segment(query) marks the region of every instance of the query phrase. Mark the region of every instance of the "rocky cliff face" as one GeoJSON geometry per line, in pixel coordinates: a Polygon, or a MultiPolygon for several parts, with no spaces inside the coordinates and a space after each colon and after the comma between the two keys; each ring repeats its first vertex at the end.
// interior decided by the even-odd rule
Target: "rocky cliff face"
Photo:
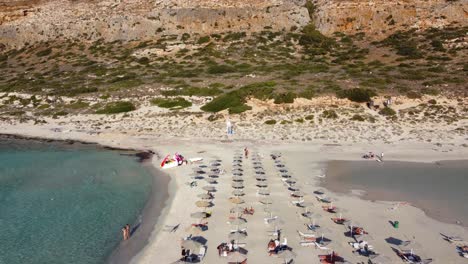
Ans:
{"type": "MultiPolygon", "coordinates": [[[[0,0],[0,46],[15,48],[20,47],[27,43],[60,39],[74,39],[92,41],[102,38],[106,41],[144,39],[153,39],[165,34],[180,34],[185,33],[202,35],[228,31],[239,32],[254,32],[266,29],[277,30],[289,30],[296,27],[300,28],[310,22],[309,14],[305,6],[305,0],[160,0],[154,1],[138,0],[0,0]]],[[[468,24],[468,0],[462,0],[330,0],[315,0],[316,10],[312,17],[318,29],[325,34],[330,35],[336,32],[352,33],[363,32],[371,39],[380,39],[397,30],[414,28],[421,29],[432,27],[442,27],[452,23],[468,24]]]]}
{"type": "Polygon", "coordinates": [[[323,33],[329,35],[335,32],[342,32],[351,34],[360,32],[364,32],[370,39],[381,39],[398,30],[418,29],[422,30],[433,27],[440,28],[455,23],[462,25],[468,25],[468,0],[355,0],[317,0],[315,3],[317,7],[315,14],[313,15],[317,28],[323,33]]]}
{"type": "Polygon", "coordinates": [[[303,7],[305,1],[273,0],[213,0],[209,1],[201,0],[188,1],[184,0],[165,0],[153,1],[141,0],[79,1],[52,0],[43,2],[16,1],[0,4],[0,41],[11,47],[18,47],[27,42],[47,41],[62,38],[88,40],[92,41],[102,38],[108,41],[156,38],[163,34],[197,33],[202,35],[230,31],[237,32],[244,31],[248,32],[259,31],[269,28],[273,30],[289,30],[292,26],[299,27],[306,25],[309,21],[307,9],[303,7]]]}

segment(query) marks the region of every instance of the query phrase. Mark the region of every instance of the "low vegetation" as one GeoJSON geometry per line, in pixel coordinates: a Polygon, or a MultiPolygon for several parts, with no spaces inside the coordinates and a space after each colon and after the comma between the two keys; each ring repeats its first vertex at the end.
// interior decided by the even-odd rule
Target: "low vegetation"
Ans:
{"type": "Polygon", "coordinates": [[[151,100],[151,104],[156,105],[159,107],[164,108],[168,108],[173,110],[176,109],[181,109],[186,108],[192,106],[192,103],[183,98],[179,97],[175,98],[168,99],[160,98],[155,98],[151,100]]]}
{"type": "Polygon", "coordinates": [[[137,109],[136,108],[131,102],[124,101],[120,101],[118,102],[114,102],[106,104],[103,108],[96,111],[97,114],[113,114],[129,112],[137,109]]]}

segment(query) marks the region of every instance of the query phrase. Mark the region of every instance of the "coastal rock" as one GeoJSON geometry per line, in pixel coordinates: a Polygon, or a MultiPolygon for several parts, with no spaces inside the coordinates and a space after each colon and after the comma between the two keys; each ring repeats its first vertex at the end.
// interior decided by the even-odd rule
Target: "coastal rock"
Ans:
{"type": "MultiPolygon", "coordinates": [[[[266,29],[276,31],[289,30],[303,27],[310,22],[309,10],[305,7],[306,0],[287,1],[283,0],[208,0],[204,1],[160,0],[155,2],[143,0],[116,1],[118,0],[100,1],[36,0],[32,1],[16,0],[10,1],[0,0],[0,51],[9,48],[18,48],[31,43],[60,39],[95,41],[101,39],[105,41],[157,39],[164,35],[176,35],[180,37],[183,33],[205,35],[223,32],[258,32],[266,29]]],[[[398,30],[417,29],[426,29],[432,27],[442,27],[455,23],[463,26],[468,24],[468,1],[427,0],[406,1],[402,0],[392,1],[376,0],[372,1],[356,0],[315,0],[312,17],[318,30],[327,35],[339,32],[350,34],[364,32],[369,39],[381,39],[398,30]]]]}

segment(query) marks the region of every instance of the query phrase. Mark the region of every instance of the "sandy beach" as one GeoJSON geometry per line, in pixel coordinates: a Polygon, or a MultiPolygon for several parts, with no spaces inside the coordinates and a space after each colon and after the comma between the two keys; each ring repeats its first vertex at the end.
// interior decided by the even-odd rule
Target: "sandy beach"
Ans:
{"type": "MultiPolygon", "coordinates": [[[[246,221],[242,228],[246,228],[247,237],[241,241],[248,252],[245,256],[249,263],[284,263],[284,259],[268,255],[267,245],[276,227],[265,222],[265,218],[276,217],[281,220],[277,227],[281,230],[281,243],[286,237],[287,245],[295,254],[294,263],[320,263],[319,256],[334,251],[351,263],[367,262],[367,258],[354,253],[350,243],[353,239],[344,235],[348,230],[346,225],[337,225],[330,219],[339,215],[326,212],[321,208],[327,204],[317,201],[315,192],[319,187],[319,181],[324,172],[324,162],[331,160],[359,160],[362,154],[371,150],[377,153],[385,151],[385,160],[399,160],[424,162],[465,159],[468,155],[468,149],[460,147],[444,152],[434,149],[433,143],[425,142],[362,143],[340,142],[332,144],[324,142],[284,142],[261,140],[218,140],[181,138],[177,139],[115,133],[90,134],[78,131],[52,132],[52,126],[35,126],[30,124],[3,125],[0,133],[59,139],[72,139],[99,143],[106,146],[152,150],[158,154],[153,157],[152,163],[158,169],[161,157],[167,154],[178,152],[188,158],[203,157],[202,163],[181,166],[163,171],[170,176],[169,197],[160,216],[144,220],[151,222],[152,230],[146,245],[130,262],[135,263],[175,263],[181,258],[181,241],[191,233],[187,230],[191,224],[201,221],[190,216],[193,212],[204,211],[195,205],[199,194],[207,193],[201,188],[210,184],[204,179],[196,180],[198,186],[192,187],[187,184],[193,181],[194,169],[203,164],[209,166],[203,170],[209,171],[211,161],[219,159],[222,172],[215,187],[213,207],[206,209],[213,215],[202,222],[208,222],[208,230],[196,235],[205,238],[207,251],[201,263],[228,263],[228,258],[218,256],[217,246],[223,242],[229,242],[228,236],[233,227],[229,223],[230,209],[236,206],[228,200],[232,196],[232,177],[234,156],[242,155],[244,146],[250,150],[250,156],[242,160],[244,194],[241,198],[246,202],[241,207],[252,207],[256,212],[252,215],[243,215],[246,221]],[[311,220],[301,215],[305,209],[293,205],[292,201],[300,199],[291,197],[291,191],[285,186],[277,165],[271,157],[271,153],[281,153],[281,163],[297,181],[297,185],[304,194],[303,201],[313,203],[308,209],[315,215],[319,215],[316,221],[323,231],[316,231],[316,238],[322,235],[332,241],[324,250],[311,246],[302,246],[298,232],[309,233],[306,226],[311,220]],[[255,167],[259,165],[263,167],[267,180],[271,203],[267,206],[259,202],[262,197],[257,194],[255,167]]],[[[432,258],[434,263],[464,263],[464,259],[457,254],[455,246],[444,240],[441,234],[468,239],[468,230],[461,225],[442,223],[426,216],[422,210],[408,205],[395,206],[399,201],[365,201],[354,195],[338,195],[325,190],[325,195],[333,199],[333,205],[343,209],[342,216],[363,227],[371,236],[368,242],[376,252],[390,259],[390,263],[402,263],[400,259],[392,249],[399,247],[388,242],[390,238],[403,241],[411,240],[414,252],[424,258],[432,258]],[[399,220],[400,225],[397,230],[388,221],[399,220]]]]}

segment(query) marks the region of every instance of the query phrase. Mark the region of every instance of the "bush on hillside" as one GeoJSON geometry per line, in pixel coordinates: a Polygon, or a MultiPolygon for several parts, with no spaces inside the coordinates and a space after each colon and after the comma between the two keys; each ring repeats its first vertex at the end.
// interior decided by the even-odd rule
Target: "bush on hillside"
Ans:
{"type": "Polygon", "coordinates": [[[120,101],[118,102],[114,102],[106,104],[103,108],[95,112],[98,114],[112,114],[128,112],[135,110],[136,110],[136,107],[130,102],[124,101],[120,101]]]}
{"type": "Polygon", "coordinates": [[[373,90],[369,89],[353,88],[354,89],[342,90],[338,92],[337,91],[337,96],[341,98],[346,98],[354,102],[366,102],[370,101],[372,97],[377,95],[373,90]]]}

